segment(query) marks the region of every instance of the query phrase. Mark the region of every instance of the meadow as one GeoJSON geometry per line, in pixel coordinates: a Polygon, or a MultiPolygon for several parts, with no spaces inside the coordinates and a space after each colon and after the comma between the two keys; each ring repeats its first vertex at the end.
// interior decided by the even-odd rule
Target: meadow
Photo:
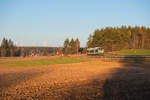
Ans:
{"type": "Polygon", "coordinates": [[[72,57],[68,58],[63,57],[61,58],[47,59],[37,60],[33,60],[19,61],[12,61],[4,62],[0,62],[0,65],[9,66],[20,66],[18,67],[27,66],[38,66],[47,65],[62,64],[76,63],[88,61],[86,59],[74,58],[70,58],[72,57]]]}
{"type": "Polygon", "coordinates": [[[126,50],[113,52],[114,54],[125,55],[150,55],[150,49],[132,49],[130,50],[126,50]]]}

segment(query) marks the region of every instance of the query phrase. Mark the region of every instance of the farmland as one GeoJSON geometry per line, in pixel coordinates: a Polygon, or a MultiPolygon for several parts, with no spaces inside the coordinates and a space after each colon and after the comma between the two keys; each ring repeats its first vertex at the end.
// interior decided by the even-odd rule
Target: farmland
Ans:
{"type": "Polygon", "coordinates": [[[61,64],[74,63],[83,62],[87,61],[85,59],[81,59],[77,58],[79,59],[75,58],[55,58],[53,59],[48,59],[34,60],[19,61],[14,61],[4,62],[0,63],[1,65],[8,66],[20,66],[18,67],[27,66],[37,66],[46,65],[61,64]]]}
{"type": "Polygon", "coordinates": [[[99,58],[73,57],[27,57],[23,58],[1,58],[0,61],[0,100],[6,100],[4,99],[13,100],[109,100],[140,100],[149,99],[150,91],[150,65],[146,63],[142,64],[133,62],[123,61],[125,62],[115,61],[105,61],[99,58]]]}

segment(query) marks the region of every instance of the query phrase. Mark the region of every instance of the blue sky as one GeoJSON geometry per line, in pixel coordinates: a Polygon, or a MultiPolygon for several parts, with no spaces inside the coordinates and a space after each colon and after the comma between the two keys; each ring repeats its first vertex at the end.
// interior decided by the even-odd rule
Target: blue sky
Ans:
{"type": "Polygon", "coordinates": [[[150,0],[0,0],[0,42],[3,37],[10,38],[19,46],[63,46],[63,42],[67,37],[71,39],[72,37],[77,38],[78,37],[81,43],[81,46],[85,46],[88,38],[89,34],[93,33],[95,29],[103,28],[108,26],[117,27],[124,25],[139,26],[143,26],[150,27],[150,0]]]}

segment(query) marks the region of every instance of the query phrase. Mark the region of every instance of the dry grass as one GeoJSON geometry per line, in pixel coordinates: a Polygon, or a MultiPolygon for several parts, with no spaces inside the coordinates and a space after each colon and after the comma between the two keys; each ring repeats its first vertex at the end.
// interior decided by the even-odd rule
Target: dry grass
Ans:
{"type": "Polygon", "coordinates": [[[97,59],[91,59],[90,61],[86,62],[70,64],[51,65],[35,67],[8,67],[0,66],[0,100],[6,99],[11,100],[37,100],[35,99],[42,100],[141,100],[142,97],[148,98],[150,94],[150,74],[149,67],[145,65],[137,64],[124,63],[114,62],[104,62],[97,59]]]}

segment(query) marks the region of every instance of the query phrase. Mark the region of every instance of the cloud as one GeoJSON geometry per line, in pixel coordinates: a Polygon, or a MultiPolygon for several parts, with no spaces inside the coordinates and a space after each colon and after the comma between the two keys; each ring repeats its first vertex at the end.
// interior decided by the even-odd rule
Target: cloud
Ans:
{"type": "Polygon", "coordinates": [[[43,41],[42,44],[44,46],[48,46],[48,42],[47,41],[43,41]]]}

